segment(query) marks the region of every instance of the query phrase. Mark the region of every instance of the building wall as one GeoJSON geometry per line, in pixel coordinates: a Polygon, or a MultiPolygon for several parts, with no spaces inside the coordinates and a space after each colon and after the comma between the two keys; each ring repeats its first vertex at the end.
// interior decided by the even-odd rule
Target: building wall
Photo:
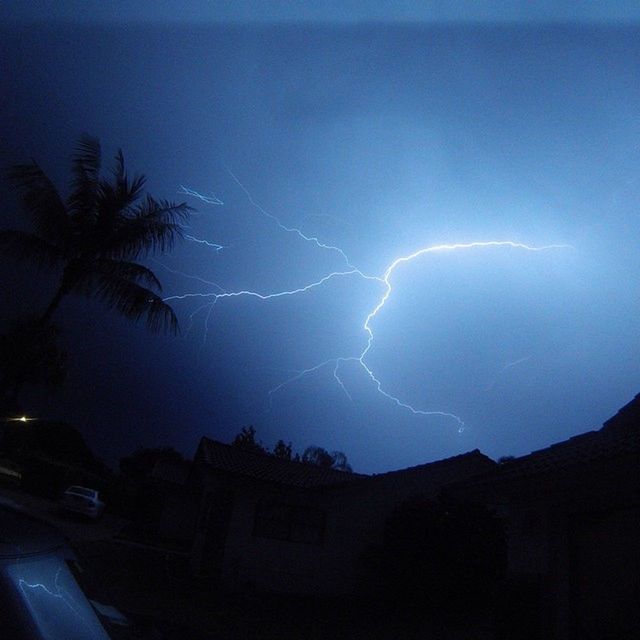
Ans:
{"type": "Polygon", "coordinates": [[[279,539],[257,534],[255,528],[257,512],[261,502],[270,501],[291,507],[306,506],[319,506],[315,500],[297,490],[244,481],[236,487],[234,508],[230,523],[223,569],[223,580],[230,589],[253,589],[293,593],[314,593],[321,548],[319,544],[279,539]]]}
{"type": "Polygon", "coordinates": [[[459,481],[493,467],[493,463],[484,457],[459,460],[452,464],[437,469],[426,467],[420,470],[394,473],[372,478],[353,485],[327,492],[323,500],[328,515],[326,542],[322,551],[322,560],[318,577],[318,589],[320,593],[333,594],[365,593],[378,590],[373,575],[369,572],[364,559],[368,551],[382,544],[387,517],[403,502],[419,496],[436,497],[444,486],[450,482],[459,481]]]}
{"type": "Polygon", "coordinates": [[[480,456],[359,480],[345,486],[314,490],[302,490],[206,471],[202,483],[205,494],[192,554],[199,572],[217,576],[226,588],[242,590],[250,589],[334,595],[351,594],[373,586],[362,572],[360,560],[369,548],[382,543],[386,518],[400,503],[418,495],[434,496],[444,487],[456,482],[458,497],[469,497],[493,507],[507,522],[510,581],[516,613],[505,610],[506,638],[518,638],[512,634],[526,629],[527,638],[564,639],[640,637],[640,578],[640,460],[636,452],[595,460],[519,477],[496,475],[477,483],[460,482],[494,468],[491,462],[480,456]],[[322,543],[295,542],[256,535],[256,509],[265,499],[318,508],[327,515],[322,543]]]}
{"type": "Polygon", "coordinates": [[[294,593],[315,593],[321,545],[302,542],[296,542],[257,535],[255,528],[257,511],[262,501],[272,501],[292,507],[303,506],[321,507],[313,496],[303,491],[245,479],[212,475],[205,482],[205,497],[208,493],[215,500],[218,495],[224,495],[227,504],[226,517],[208,528],[204,522],[200,523],[194,546],[194,558],[201,573],[215,575],[222,587],[232,591],[261,590],[294,593]],[[207,546],[212,544],[216,548],[207,552],[207,546]],[[202,565],[212,562],[208,568],[202,565]]]}
{"type": "Polygon", "coordinates": [[[632,637],[630,629],[640,637],[640,618],[635,603],[640,602],[640,471],[637,456],[621,457],[615,459],[601,460],[531,477],[511,480],[485,501],[495,504],[508,522],[509,568],[512,585],[537,585],[536,599],[527,604],[531,610],[523,612],[523,618],[535,619],[540,634],[526,636],[533,638],[582,640],[632,637]]]}
{"type": "Polygon", "coordinates": [[[167,489],[158,527],[159,535],[162,540],[183,545],[187,548],[192,543],[200,505],[200,497],[188,488],[180,486],[167,489]]]}
{"type": "Polygon", "coordinates": [[[342,595],[372,589],[368,575],[361,573],[363,556],[369,548],[382,543],[386,519],[401,502],[417,496],[436,496],[444,484],[478,474],[494,464],[480,456],[460,460],[435,470],[427,467],[421,470],[395,473],[373,478],[361,479],[346,485],[322,489],[297,489],[211,471],[205,473],[203,487],[204,499],[193,547],[194,565],[200,573],[217,577],[224,588],[235,590],[253,589],[305,594],[342,595]],[[257,510],[263,501],[274,501],[289,505],[314,508],[324,513],[326,517],[322,539],[316,543],[298,542],[259,535],[255,527],[257,510]]]}
{"type": "Polygon", "coordinates": [[[640,636],[640,507],[589,514],[572,519],[570,531],[571,573],[570,607],[572,637],[576,639],[593,637],[605,640],[609,638],[631,638],[640,636]]]}

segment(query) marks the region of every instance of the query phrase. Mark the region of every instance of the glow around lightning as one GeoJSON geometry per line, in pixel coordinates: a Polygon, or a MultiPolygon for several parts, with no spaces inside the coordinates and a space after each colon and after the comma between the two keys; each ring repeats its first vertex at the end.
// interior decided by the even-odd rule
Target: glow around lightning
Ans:
{"type": "MultiPolygon", "coordinates": [[[[363,329],[366,335],[366,342],[361,351],[355,355],[334,357],[299,372],[285,380],[269,391],[270,398],[286,386],[326,367],[333,366],[333,378],[351,401],[351,396],[340,375],[341,364],[351,362],[355,363],[363,369],[380,394],[401,408],[419,416],[440,416],[454,420],[458,426],[458,431],[463,432],[464,422],[461,417],[451,412],[435,410],[426,410],[415,407],[388,392],[366,361],[367,356],[373,347],[374,339],[374,320],[380,314],[393,292],[392,278],[395,272],[404,265],[429,254],[491,248],[508,248],[532,252],[571,248],[570,245],[558,244],[535,246],[508,240],[496,240],[432,245],[421,248],[409,254],[397,258],[389,265],[381,276],[366,274],[356,267],[341,248],[321,242],[317,237],[306,235],[299,229],[285,225],[274,215],[268,212],[257,203],[246,188],[229,169],[229,174],[242,190],[253,207],[262,215],[270,219],[283,231],[297,235],[300,239],[322,249],[338,253],[344,261],[347,268],[340,271],[334,271],[317,280],[292,289],[263,293],[253,290],[223,291],[217,284],[218,291],[188,293],[166,297],[164,301],[192,299],[208,299],[212,305],[224,298],[248,297],[266,301],[273,299],[304,294],[335,279],[355,276],[359,278],[379,282],[383,288],[381,296],[363,321],[363,329]]],[[[183,187],[184,193],[202,198],[197,192],[183,187]]]]}

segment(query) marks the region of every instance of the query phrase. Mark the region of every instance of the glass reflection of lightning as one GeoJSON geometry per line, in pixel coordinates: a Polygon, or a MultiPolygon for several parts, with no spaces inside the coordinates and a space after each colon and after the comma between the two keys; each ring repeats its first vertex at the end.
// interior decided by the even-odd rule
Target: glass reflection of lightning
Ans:
{"type": "MultiPolygon", "coordinates": [[[[419,409],[389,393],[367,363],[366,359],[373,346],[374,338],[373,324],[393,292],[392,277],[397,269],[407,263],[432,253],[451,252],[487,248],[508,248],[532,252],[571,248],[571,245],[557,244],[534,246],[519,242],[504,240],[481,241],[433,245],[421,248],[410,254],[397,258],[387,267],[382,276],[368,275],[352,264],[345,252],[339,247],[321,242],[318,238],[306,235],[299,229],[285,225],[281,220],[261,207],[253,198],[247,189],[229,169],[229,174],[245,194],[252,206],[286,232],[295,234],[303,240],[323,249],[338,253],[343,259],[347,268],[340,271],[334,271],[315,281],[293,289],[266,293],[250,290],[207,292],[199,292],[168,296],[163,300],[207,299],[212,306],[219,300],[224,298],[247,297],[256,298],[263,301],[306,293],[335,279],[355,276],[361,279],[378,281],[383,287],[383,293],[365,319],[363,325],[366,336],[365,346],[357,355],[334,357],[309,368],[299,371],[269,391],[270,403],[277,392],[300,379],[331,365],[334,380],[351,401],[352,397],[340,375],[341,364],[353,362],[359,365],[374,384],[378,392],[396,405],[416,415],[427,416],[440,416],[452,419],[457,423],[459,432],[464,431],[464,421],[454,413],[443,411],[419,409]]],[[[183,187],[184,193],[200,195],[183,187]]],[[[195,314],[204,307],[199,307],[195,314]]]]}
{"type": "Polygon", "coordinates": [[[54,577],[54,590],[49,589],[44,583],[30,583],[21,577],[18,581],[18,585],[28,602],[30,593],[39,590],[50,596],[61,600],[72,612],[80,617],[80,608],[71,595],[59,584],[60,574],[62,569],[58,568],[54,577]]]}

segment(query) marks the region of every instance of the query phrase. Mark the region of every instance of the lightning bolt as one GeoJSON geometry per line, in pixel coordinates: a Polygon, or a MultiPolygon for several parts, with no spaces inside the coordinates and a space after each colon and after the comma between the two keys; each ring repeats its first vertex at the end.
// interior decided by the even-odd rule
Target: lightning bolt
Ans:
{"type": "MultiPolygon", "coordinates": [[[[455,421],[459,432],[463,432],[465,424],[461,417],[451,412],[417,408],[388,392],[366,361],[374,342],[373,322],[383,309],[393,292],[392,277],[397,269],[428,254],[490,248],[508,248],[532,252],[574,248],[566,244],[554,244],[538,246],[507,240],[476,241],[463,243],[440,244],[423,247],[410,254],[394,259],[381,276],[367,274],[354,265],[344,251],[339,247],[322,242],[318,237],[306,235],[302,230],[287,225],[256,202],[248,190],[231,170],[226,170],[246,196],[252,206],[260,213],[272,221],[283,231],[294,234],[304,241],[322,249],[334,252],[341,256],[346,266],[345,270],[331,272],[316,280],[292,289],[266,293],[250,290],[184,293],[165,297],[165,301],[194,299],[208,299],[212,305],[207,316],[207,326],[214,303],[225,298],[248,297],[264,301],[307,293],[335,279],[353,276],[381,284],[383,288],[381,296],[365,318],[362,326],[366,336],[364,347],[358,354],[350,356],[337,356],[306,369],[299,371],[273,388],[268,392],[271,405],[274,395],[287,386],[325,368],[331,367],[334,380],[351,401],[352,397],[340,375],[342,364],[353,362],[362,369],[380,394],[400,408],[418,416],[441,416],[455,421]]],[[[190,195],[197,192],[183,188],[190,195]]],[[[191,317],[203,308],[202,305],[191,317]]]]}
{"type": "Polygon", "coordinates": [[[491,391],[494,387],[499,377],[505,372],[511,368],[518,365],[522,363],[530,360],[533,356],[526,356],[510,362],[506,363],[498,372],[495,376],[489,383],[486,388],[486,391],[491,391]]]}
{"type": "Polygon", "coordinates": [[[190,235],[184,234],[184,238],[188,240],[196,243],[203,244],[208,247],[213,248],[217,252],[225,248],[224,246],[202,239],[200,239],[190,235]]]}
{"type": "MultiPolygon", "coordinates": [[[[220,206],[224,205],[223,201],[215,196],[206,196],[196,191],[181,185],[178,192],[198,199],[206,204],[220,206]]],[[[202,244],[213,249],[217,252],[225,248],[224,246],[204,239],[197,238],[191,235],[184,234],[184,238],[192,242],[202,244]]]]}
{"type": "MultiPolygon", "coordinates": [[[[201,292],[181,294],[174,295],[163,298],[164,301],[181,300],[192,298],[209,298],[214,302],[224,298],[247,297],[257,298],[264,301],[287,296],[291,296],[307,292],[322,285],[330,280],[356,274],[364,279],[380,281],[382,279],[372,276],[365,276],[357,269],[351,269],[351,270],[329,273],[318,280],[294,289],[280,291],[266,294],[251,290],[243,290],[217,293],[213,292],[201,292]]],[[[195,276],[189,276],[187,277],[198,278],[195,276]]]]}
{"type": "Polygon", "coordinates": [[[396,259],[388,266],[383,276],[378,278],[370,277],[384,284],[385,290],[377,304],[367,316],[364,322],[363,327],[367,335],[366,345],[361,353],[354,357],[342,357],[326,361],[309,369],[299,372],[270,391],[270,396],[287,385],[300,379],[306,375],[330,364],[334,365],[333,376],[350,399],[351,397],[339,375],[340,364],[349,361],[357,362],[367,374],[376,387],[377,391],[400,407],[409,411],[416,415],[430,416],[435,415],[451,418],[457,422],[459,432],[464,431],[464,421],[457,415],[449,412],[439,411],[430,411],[418,409],[394,396],[383,388],[382,383],[364,360],[372,347],[374,339],[374,334],[371,323],[381,311],[393,292],[391,277],[396,269],[400,266],[427,254],[439,252],[492,247],[508,247],[536,252],[557,249],[572,248],[571,245],[557,244],[541,246],[532,246],[511,241],[488,241],[478,242],[434,245],[422,248],[411,254],[396,259]]]}
{"type": "Polygon", "coordinates": [[[570,248],[570,246],[557,244],[537,247],[511,241],[488,241],[484,242],[476,242],[434,245],[420,249],[411,254],[398,258],[392,262],[386,270],[382,279],[386,288],[384,293],[376,306],[368,315],[364,323],[364,329],[368,334],[367,345],[358,358],[359,362],[376,386],[379,392],[394,402],[398,406],[406,409],[417,415],[438,415],[454,419],[459,425],[459,432],[464,431],[464,423],[460,417],[452,413],[439,411],[426,411],[417,409],[393,396],[384,390],[380,381],[365,362],[365,358],[372,346],[374,338],[371,323],[383,308],[392,293],[391,277],[396,269],[400,266],[427,254],[439,252],[464,250],[477,248],[498,247],[508,247],[530,251],[545,251],[553,249],[570,248]]]}
{"type": "Polygon", "coordinates": [[[319,248],[335,252],[339,254],[344,259],[346,266],[363,277],[371,279],[378,279],[370,276],[367,276],[354,266],[346,254],[340,247],[323,243],[318,237],[305,235],[301,230],[295,227],[290,227],[286,225],[276,216],[269,212],[256,202],[249,191],[231,170],[227,167],[227,172],[240,188],[246,196],[251,205],[263,215],[271,220],[282,230],[288,233],[294,234],[306,242],[313,244],[319,248]]]}
{"type": "Polygon", "coordinates": [[[198,192],[181,185],[178,192],[182,194],[197,198],[198,199],[207,204],[220,206],[224,205],[224,202],[215,196],[206,196],[198,192]]]}

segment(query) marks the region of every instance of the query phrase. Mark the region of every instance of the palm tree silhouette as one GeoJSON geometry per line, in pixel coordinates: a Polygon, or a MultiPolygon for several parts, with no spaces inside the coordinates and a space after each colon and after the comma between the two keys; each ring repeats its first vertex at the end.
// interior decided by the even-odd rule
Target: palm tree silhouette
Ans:
{"type": "Polygon", "coordinates": [[[154,331],[167,330],[175,334],[178,329],[177,317],[171,307],[160,298],[161,285],[155,273],[136,261],[148,253],[170,249],[182,233],[182,224],[192,209],[184,203],[179,204],[142,195],[146,177],[138,175],[130,179],[125,170],[123,153],[118,151],[110,181],[100,176],[101,154],[99,140],[83,134],[77,144],[72,160],[72,178],[69,198],[64,200],[52,182],[36,162],[13,166],[9,172],[9,178],[18,191],[24,209],[36,229],[32,232],[9,230],[0,231],[0,248],[11,251],[19,258],[31,260],[40,266],[60,269],[60,277],[56,292],[38,321],[42,325],[48,324],[64,298],[70,294],[78,294],[98,298],[127,318],[137,321],[145,317],[148,328],[154,331]]]}

